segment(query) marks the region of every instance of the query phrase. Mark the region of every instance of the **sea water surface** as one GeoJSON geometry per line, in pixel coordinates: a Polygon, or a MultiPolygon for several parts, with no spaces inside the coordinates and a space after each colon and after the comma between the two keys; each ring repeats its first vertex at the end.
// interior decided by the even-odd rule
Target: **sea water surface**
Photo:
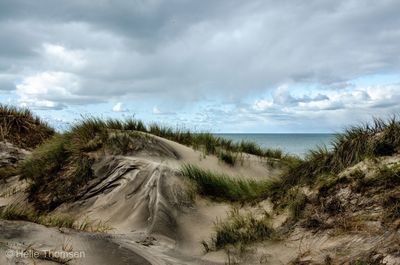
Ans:
{"type": "Polygon", "coordinates": [[[253,141],[265,148],[277,148],[283,150],[284,152],[301,156],[304,156],[308,150],[315,148],[315,147],[325,145],[329,148],[331,147],[331,143],[334,139],[336,134],[320,133],[280,134],[245,134],[219,133],[214,135],[225,138],[230,139],[236,142],[240,142],[242,140],[253,141]]]}

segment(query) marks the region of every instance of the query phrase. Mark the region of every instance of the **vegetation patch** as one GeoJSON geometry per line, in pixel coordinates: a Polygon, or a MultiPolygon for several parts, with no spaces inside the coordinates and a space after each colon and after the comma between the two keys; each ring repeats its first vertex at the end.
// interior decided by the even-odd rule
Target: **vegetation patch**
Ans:
{"type": "Polygon", "coordinates": [[[191,180],[195,182],[199,193],[202,195],[210,197],[217,200],[238,201],[244,202],[249,201],[259,200],[267,197],[269,188],[271,185],[271,181],[263,181],[247,180],[237,177],[232,177],[222,174],[214,173],[208,170],[204,170],[192,165],[184,165],[181,170],[181,174],[187,177],[191,180]]]}
{"type": "Polygon", "coordinates": [[[75,220],[71,217],[66,215],[61,215],[57,216],[53,215],[41,215],[36,212],[32,209],[28,207],[14,205],[10,205],[3,208],[0,213],[0,219],[9,220],[19,220],[33,222],[41,224],[48,226],[61,227],[70,228],[74,228],[74,224],[75,220]]]}
{"type": "MultiPolygon", "coordinates": [[[[318,178],[323,175],[327,175],[331,174],[335,175],[347,168],[367,158],[372,158],[385,155],[391,155],[400,151],[400,122],[395,118],[387,120],[375,119],[373,123],[350,127],[343,134],[338,134],[332,144],[332,148],[320,147],[314,150],[310,150],[303,160],[294,159],[285,161],[288,162],[288,168],[284,174],[282,174],[281,189],[287,190],[296,185],[303,184],[314,186],[318,178]]],[[[388,176],[375,180],[380,185],[388,176]]],[[[397,176],[392,176],[398,184],[397,176]]],[[[360,182],[365,181],[361,177],[360,182]]]]}
{"type": "Polygon", "coordinates": [[[7,220],[12,220],[27,221],[36,223],[51,227],[65,228],[69,228],[77,230],[87,231],[94,232],[106,232],[112,229],[104,223],[100,222],[93,222],[86,219],[80,222],[71,216],[64,214],[55,215],[53,214],[42,214],[36,211],[29,207],[16,205],[9,205],[0,210],[0,219],[7,220]]]}
{"type": "Polygon", "coordinates": [[[219,159],[229,165],[234,166],[236,163],[238,155],[238,153],[233,154],[232,152],[221,151],[218,156],[219,159]]]}
{"type": "Polygon", "coordinates": [[[323,174],[325,175],[322,175],[318,178],[317,183],[318,195],[321,197],[325,196],[340,184],[346,184],[351,182],[351,181],[347,176],[327,175],[323,174]]]}
{"type": "Polygon", "coordinates": [[[48,124],[37,117],[29,110],[0,104],[0,141],[8,141],[18,147],[27,149],[31,149],[39,145],[49,138],[54,134],[54,131],[48,124]]]}
{"type": "MultiPolygon", "coordinates": [[[[215,225],[215,235],[212,237],[211,242],[212,247],[208,249],[218,250],[228,245],[245,244],[252,243],[274,238],[275,232],[270,223],[269,216],[265,214],[259,217],[258,217],[251,213],[241,214],[237,208],[235,208],[230,212],[226,221],[218,221],[215,225]]],[[[207,243],[203,242],[204,247],[209,245],[207,243]]]]}

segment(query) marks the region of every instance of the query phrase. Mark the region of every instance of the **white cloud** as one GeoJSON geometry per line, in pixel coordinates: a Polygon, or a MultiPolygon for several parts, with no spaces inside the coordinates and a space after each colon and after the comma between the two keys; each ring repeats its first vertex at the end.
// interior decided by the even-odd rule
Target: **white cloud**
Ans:
{"type": "Polygon", "coordinates": [[[19,102],[28,106],[36,107],[59,108],[64,105],[64,102],[73,102],[76,100],[82,100],[84,97],[79,97],[75,94],[80,88],[80,82],[78,77],[72,74],[63,72],[43,72],[37,74],[24,77],[21,83],[16,86],[16,92],[20,97],[19,102]]]}
{"type": "Polygon", "coordinates": [[[64,46],[47,43],[43,44],[44,55],[47,60],[52,68],[62,68],[63,70],[70,69],[79,69],[84,66],[86,62],[82,53],[83,52],[68,50],[64,46]]]}
{"type": "Polygon", "coordinates": [[[112,109],[114,112],[125,112],[128,110],[124,108],[123,103],[119,102],[115,104],[112,109]]]}
{"type": "Polygon", "coordinates": [[[367,110],[376,107],[389,107],[396,103],[400,102],[400,85],[396,84],[390,85],[382,85],[366,87],[359,87],[344,89],[326,89],[320,90],[316,89],[313,91],[319,93],[313,97],[306,94],[294,96],[290,91],[290,86],[278,87],[272,94],[272,100],[260,99],[254,101],[252,108],[257,111],[267,111],[274,110],[276,113],[282,111],[295,113],[298,112],[310,112],[328,110],[337,110],[342,109],[346,110],[363,109],[367,110]]]}

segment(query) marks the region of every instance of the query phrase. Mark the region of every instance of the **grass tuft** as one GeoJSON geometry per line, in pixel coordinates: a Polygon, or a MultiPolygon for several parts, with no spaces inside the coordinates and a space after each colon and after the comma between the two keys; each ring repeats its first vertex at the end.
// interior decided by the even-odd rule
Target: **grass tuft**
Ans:
{"type": "Polygon", "coordinates": [[[245,244],[266,240],[274,237],[275,232],[270,223],[269,217],[265,214],[259,217],[258,217],[251,213],[240,214],[238,209],[236,208],[230,212],[226,221],[218,221],[215,225],[215,234],[211,240],[212,244],[211,248],[203,242],[203,245],[207,246],[207,249],[220,249],[228,245],[245,244]]]}
{"type": "Polygon", "coordinates": [[[181,174],[187,177],[191,180],[195,182],[199,193],[202,195],[210,197],[217,200],[238,201],[247,201],[258,200],[266,197],[270,186],[272,182],[266,181],[245,180],[245,179],[231,177],[223,174],[214,173],[210,171],[201,169],[192,165],[184,165],[181,170],[181,174]]]}
{"type": "Polygon", "coordinates": [[[0,219],[9,220],[16,220],[33,222],[41,224],[46,226],[57,227],[74,228],[75,220],[71,217],[67,215],[41,215],[36,212],[28,207],[24,207],[16,205],[10,205],[3,208],[0,212],[0,219]]]}
{"type": "Polygon", "coordinates": [[[21,148],[31,149],[39,145],[54,134],[54,130],[45,122],[33,115],[31,111],[27,109],[4,105],[0,103],[0,141],[8,141],[17,146],[21,148]]]}
{"type": "Polygon", "coordinates": [[[231,166],[234,166],[236,163],[238,154],[236,153],[237,154],[230,153],[232,152],[221,151],[218,156],[219,159],[227,164],[231,166]]]}

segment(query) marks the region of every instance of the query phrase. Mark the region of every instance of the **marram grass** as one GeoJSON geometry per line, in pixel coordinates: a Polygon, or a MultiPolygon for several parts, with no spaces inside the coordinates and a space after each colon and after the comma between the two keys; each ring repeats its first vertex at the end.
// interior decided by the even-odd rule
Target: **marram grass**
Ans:
{"type": "Polygon", "coordinates": [[[282,175],[282,184],[289,187],[301,183],[309,184],[314,183],[317,178],[323,174],[337,174],[343,170],[360,162],[367,158],[372,158],[382,156],[392,155],[400,151],[400,121],[394,117],[386,121],[376,118],[372,124],[365,124],[348,128],[344,133],[338,134],[332,144],[333,148],[329,150],[325,147],[320,147],[314,150],[310,150],[306,156],[302,161],[296,160],[289,164],[288,170],[282,175]]]}
{"type": "Polygon", "coordinates": [[[240,213],[238,209],[234,207],[228,214],[226,220],[222,221],[217,221],[215,224],[215,232],[211,239],[211,243],[203,242],[202,243],[206,250],[218,250],[223,248],[228,245],[236,245],[241,244],[243,245],[256,242],[274,238],[276,233],[271,224],[269,216],[265,214],[258,216],[250,212],[244,213],[240,213]]]}
{"type": "Polygon", "coordinates": [[[236,201],[251,201],[267,197],[272,181],[259,181],[237,177],[233,177],[203,169],[193,165],[184,165],[181,169],[181,174],[193,181],[194,181],[200,194],[217,200],[236,201]]]}
{"type": "Polygon", "coordinates": [[[34,115],[30,110],[23,108],[19,108],[11,106],[0,104],[0,141],[6,140],[19,147],[27,149],[31,149],[39,145],[49,138],[54,134],[54,130],[45,122],[34,115]]]}

